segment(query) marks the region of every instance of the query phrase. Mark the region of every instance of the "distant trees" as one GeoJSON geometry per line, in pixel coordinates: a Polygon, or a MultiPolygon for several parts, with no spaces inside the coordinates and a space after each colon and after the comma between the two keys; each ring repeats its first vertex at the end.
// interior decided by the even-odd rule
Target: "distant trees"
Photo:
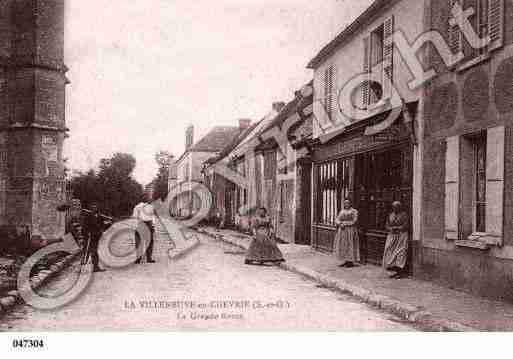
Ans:
{"type": "Polygon", "coordinates": [[[88,208],[93,203],[98,203],[102,213],[118,218],[130,215],[134,206],[140,201],[144,191],[142,185],[137,182],[132,176],[136,165],[136,160],[132,155],[124,153],[116,153],[109,158],[101,159],[98,171],[90,170],[86,172],[75,172],[72,176],[70,181],[73,197],[80,199],[83,207],[88,208]]]}
{"type": "Polygon", "coordinates": [[[168,185],[169,169],[171,164],[171,160],[172,156],[170,152],[166,151],[160,151],[155,154],[155,160],[158,166],[158,171],[156,176],[152,182],[153,186],[153,199],[155,200],[160,199],[164,200],[167,196],[168,192],[168,185]]]}

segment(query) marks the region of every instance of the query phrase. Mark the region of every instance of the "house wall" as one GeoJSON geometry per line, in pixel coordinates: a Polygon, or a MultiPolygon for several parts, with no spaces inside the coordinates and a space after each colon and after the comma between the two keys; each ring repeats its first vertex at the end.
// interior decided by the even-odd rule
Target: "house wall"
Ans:
{"type": "MultiPolygon", "coordinates": [[[[423,165],[425,175],[422,186],[424,192],[422,244],[419,275],[423,278],[490,298],[513,301],[513,181],[513,88],[511,80],[513,75],[513,2],[505,1],[505,40],[503,49],[492,52],[489,60],[462,71],[446,68],[437,53],[431,49],[429,56],[430,62],[436,69],[439,75],[426,87],[425,118],[426,129],[423,139],[425,154],[423,165]],[[465,240],[464,229],[472,219],[469,209],[472,205],[463,199],[469,197],[466,182],[469,178],[463,165],[463,147],[461,158],[447,158],[448,138],[465,135],[504,125],[504,139],[503,246],[492,246],[487,250],[458,247],[456,240],[465,240]],[[458,211],[458,238],[448,238],[446,231],[446,200],[449,195],[446,191],[446,161],[450,161],[461,169],[459,185],[460,205],[458,211]]],[[[438,31],[448,40],[447,20],[449,12],[448,2],[431,1],[430,27],[438,31]]],[[[465,52],[469,51],[466,43],[465,52]]]]}
{"type": "Polygon", "coordinates": [[[191,185],[184,183],[191,181],[202,183],[204,179],[202,171],[203,165],[207,160],[216,155],[214,152],[199,152],[189,151],[176,164],[176,168],[177,184],[181,186],[182,191],[188,191],[177,197],[176,202],[175,213],[185,215],[189,213],[191,209],[194,211],[198,210],[201,206],[202,197],[195,196],[190,193],[191,185]]]}
{"type": "MultiPolygon", "coordinates": [[[[364,73],[364,39],[375,29],[393,16],[394,26],[394,31],[400,31],[411,44],[425,31],[426,17],[426,5],[430,1],[418,0],[420,1],[396,0],[390,2],[389,6],[381,10],[363,25],[318,66],[314,70],[314,108],[315,120],[313,124],[313,132],[314,138],[319,138],[321,134],[326,133],[340,131],[340,127],[335,125],[330,128],[321,129],[319,123],[325,124],[329,121],[336,123],[352,123],[356,122],[351,111],[345,108],[342,113],[337,102],[330,121],[323,106],[324,86],[324,76],[326,69],[330,66],[335,65],[334,82],[335,95],[337,99],[344,86],[353,78],[364,73]]],[[[417,140],[423,137],[423,116],[424,90],[422,87],[411,90],[408,85],[414,78],[397,45],[394,45],[393,58],[393,83],[404,103],[418,102],[418,111],[414,119],[414,132],[417,140]]],[[[411,213],[412,219],[412,245],[415,249],[421,239],[421,211],[422,195],[421,186],[423,174],[422,164],[423,158],[423,141],[417,141],[413,147],[413,170],[411,187],[413,188],[411,213]]],[[[427,45],[417,52],[417,57],[421,64],[426,64],[427,45]]],[[[354,100],[357,105],[361,97],[354,100]]]]}
{"type": "MultiPolygon", "coordinates": [[[[337,96],[340,91],[350,80],[364,71],[364,38],[368,35],[388,18],[394,16],[394,30],[399,30],[403,32],[408,40],[412,42],[424,32],[424,0],[412,1],[402,0],[404,1],[393,1],[394,5],[379,13],[333,53],[322,62],[314,71],[314,112],[318,121],[314,121],[313,134],[316,139],[322,132],[319,126],[319,121],[327,121],[327,117],[322,104],[324,85],[323,79],[325,71],[330,65],[335,65],[334,86],[337,96]]],[[[410,102],[420,100],[422,93],[421,89],[409,90],[406,84],[414,78],[396,46],[393,57],[394,67],[394,84],[398,87],[405,102],[410,102]]],[[[340,122],[345,121],[354,122],[348,116],[348,110],[344,110],[344,115],[336,105],[336,110],[333,114],[333,122],[340,122]]],[[[423,50],[421,50],[418,57],[422,57],[423,50]]]]}

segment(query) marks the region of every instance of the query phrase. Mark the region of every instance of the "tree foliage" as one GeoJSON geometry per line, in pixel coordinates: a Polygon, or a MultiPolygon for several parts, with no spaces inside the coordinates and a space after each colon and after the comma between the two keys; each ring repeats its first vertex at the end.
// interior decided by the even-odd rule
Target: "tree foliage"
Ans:
{"type": "Polygon", "coordinates": [[[97,202],[102,213],[118,218],[130,215],[134,206],[141,200],[143,193],[143,187],[132,177],[136,164],[136,160],[132,155],[123,153],[116,153],[109,158],[101,159],[98,171],[90,170],[85,173],[79,172],[74,174],[71,179],[71,186],[73,193],[73,197],[80,199],[83,207],[87,208],[97,202]]]}
{"type": "Polygon", "coordinates": [[[170,152],[161,150],[155,154],[155,160],[158,166],[158,171],[156,176],[152,182],[153,186],[153,199],[155,200],[160,199],[164,200],[167,196],[168,192],[168,182],[169,170],[171,163],[172,156],[170,152]]]}

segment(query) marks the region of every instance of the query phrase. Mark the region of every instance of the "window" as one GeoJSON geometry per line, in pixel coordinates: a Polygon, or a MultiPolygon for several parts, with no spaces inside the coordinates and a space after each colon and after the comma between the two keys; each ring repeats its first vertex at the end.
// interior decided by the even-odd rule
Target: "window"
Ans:
{"type": "Polygon", "coordinates": [[[486,232],[486,147],[487,143],[485,134],[482,134],[473,139],[474,163],[475,175],[474,173],[475,195],[474,201],[475,203],[475,217],[474,222],[475,232],[486,232]]]}
{"type": "Polygon", "coordinates": [[[370,52],[371,64],[371,72],[373,67],[380,64],[383,60],[384,38],[384,26],[382,23],[376,30],[372,31],[370,36],[371,42],[370,52]]]}
{"type": "Polygon", "coordinates": [[[345,160],[330,161],[317,166],[317,181],[318,185],[317,192],[317,224],[334,225],[337,216],[340,210],[343,199],[349,196],[350,188],[350,172],[349,159],[343,159],[345,160]]]}
{"type": "Polygon", "coordinates": [[[244,213],[239,213],[239,209],[244,206],[247,206],[248,204],[248,193],[247,189],[239,187],[237,187],[236,194],[236,201],[237,207],[236,209],[237,213],[242,214],[244,213]]]}
{"type": "Polygon", "coordinates": [[[393,40],[394,22],[393,17],[389,17],[383,23],[373,30],[370,33],[364,40],[364,72],[369,74],[368,80],[362,85],[362,108],[367,108],[385,98],[389,98],[392,92],[393,72],[393,40]]]}
{"type": "Polygon", "coordinates": [[[485,249],[492,245],[499,245],[503,243],[504,188],[505,126],[496,126],[480,132],[447,138],[446,144],[445,175],[445,231],[447,240],[457,240],[456,245],[485,249]],[[477,241],[479,246],[475,247],[477,241]]]}
{"type": "MultiPolygon", "coordinates": [[[[449,0],[448,23],[453,16],[451,10],[456,4],[460,4],[464,9],[472,6],[475,13],[470,19],[476,33],[481,38],[490,37],[491,43],[486,47],[476,49],[472,48],[465,50],[468,60],[474,60],[472,64],[487,57],[489,52],[502,47],[504,35],[504,0],[476,0],[471,4],[467,4],[461,0],[449,0]]],[[[449,46],[454,54],[460,52],[463,48],[463,35],[458,25],[449,26],[449,46]]],[[[468,64],[464,64],[463,68],[468,67],[468,64]]]]}
{"type": "Polygon", "coordinates": [[[191,178],[190,164],[187,163],[184,168],[184,177],[185,181],[189,181],[191,178]]]}
{"type": "Polygon", "coordinates": [[[450,25],[450,21],[453,17],[452,10],[456,4],[462,4],[462,0],[449,0],[448,5],[449,5],[447,23],[449,26],[448,33],[449,31],[449,46],[453,54],[455,54],[461,51],[462,38],[462,34],[459,29],[458,25],[450,25]]]}
{"type": "Polygon", "coordinates": [[[286,175],[288,172],[288,164],[289,166],[287,155],[287,148],[281,149],[280,147],[277,151],[278,159],[278,173],[281,174],[286,175]]]}
{"type": "Polygon", "coordinates": [[[280,194],[279,213],[279,217],[280,223],[283,223],[285,219],[285,213],[286,193],[286,185],[284,181],[281,181],[279,185],[280,194]]]}
{"type": "Polygon", "coordinates": [[[241,176],[245,177],[246,175],[246,165],[245,158],[243,157],[237,161],[236,166],[236,170],[241,176]]]}
{"type": "Polygon", "coordinates": [[[277,162],[276,151],[272,150],[274,151],[271,151],[265,152],[264,157],[264,180],[270,180],[276,177],[276,168],[277,162]]]}
{"type": "MultiPolygon", "coordinates": [[[[480,38],[485,38],[488,34],[489,29],[488,26],[488,10],[489,12],[488,4],[489,0],[476,0],[476,7],[475,12],[476,10],[475,23],[475,30],[477,34],[480,38]]],[[[472,49],[471,54],[471,58],[477,57],[486,54],[487,50],[485,47],[478,49],[472,49]]]]}

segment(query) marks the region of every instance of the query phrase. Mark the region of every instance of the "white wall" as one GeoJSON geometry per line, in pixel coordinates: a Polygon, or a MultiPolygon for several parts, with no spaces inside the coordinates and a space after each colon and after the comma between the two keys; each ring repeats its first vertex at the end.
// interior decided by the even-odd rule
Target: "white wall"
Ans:
{"type": "MultiPolygon", "coordinates": [[[[394,15],[394,30],[402,30],[411,43],[423,32],[424,12],[424,0],[404,0],[398,2],[389,9],[381,14],[371,21],[329,57],[314,71],[314,112],[317,119],[323,120],[326,116],[321,104],[323,93],[323,78],[326,68],[332,64],[336,66],[335,81],[335,89],[337,95],[347,82],[363,72],[364,54],[364,38],[391,16],[394,15]]],[[[394,83],[402,84],[401,89],[413,78],[396,47],[394,53],[394,83]]],[[[409,91],[401,93],[407,102],[418,100],[422,93],[418,90],[414,92],[409,91]]],[[[318,137],[320,130],[318,124],[314,120],[314,137],[318,137]]],[[[336,120],[343,120],[344,115],[336,108],[336,120]]]]}

